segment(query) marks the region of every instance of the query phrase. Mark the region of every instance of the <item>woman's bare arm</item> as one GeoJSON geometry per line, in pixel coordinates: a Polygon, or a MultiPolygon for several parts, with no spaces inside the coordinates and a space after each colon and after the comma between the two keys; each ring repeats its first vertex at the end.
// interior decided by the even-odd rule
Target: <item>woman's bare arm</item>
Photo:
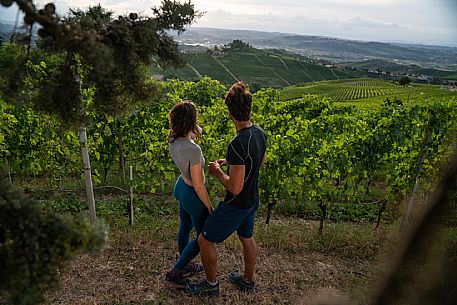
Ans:
{"type": "Polygon", "coordinates": [[[192,184],[198,196],[210,213],[213,211],[213,207],[210,200],[207,190],[204,184],[204,178],[202,170],[201,163],[198,163],[191,166],[190,169],[192,184]]]}

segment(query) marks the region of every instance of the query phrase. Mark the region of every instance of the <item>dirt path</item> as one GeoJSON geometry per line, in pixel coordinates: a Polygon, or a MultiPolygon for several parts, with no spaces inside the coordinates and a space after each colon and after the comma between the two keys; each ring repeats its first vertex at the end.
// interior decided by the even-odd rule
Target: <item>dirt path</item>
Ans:
{"type": "Polygon", "coordinates": [[[340,80],[340,78],[334,73],[333,69],[329,68],[329,69],[332,73],[337,79],[338,80],[340,80]]]}
{"type": "Polygon", "coordinates": [[[306,68],[303,64],[302,62],[298,61],[302,67],[304,71],[303,71],[306,76],[313,82],[315,82],[315,80],[307,73],[307,69],[306,68]]]}
{"type": "Polygon", "coordinates": [[[289,68],[283,60],[282,58],[279,58],[282,63],[287,70],[289,70],[289,68]]]}
{"type": "Polygon", "coordinates": [[[211,56],[216,62],[220,64],[223,69],[226,70],[227,73],[233,78],[234,78],[234,80],[238,82],[239,80],[227,67],[214,56],[211,56]]]}
{"type": "Polygon", "coordinates": [[[287,80],[277,73],[274,69],[270,67],[260,60],[260,58],[256,55],[254,55],[257,60],[264,66],[267,68],[268,68],[277,76],[286,84],[289,86],[291,85],[287,80]]]}
{"type": "MultiPolygon", "coordinates": [[[[111,232],[109,246],[102,254],[95,256],[84,255],[75,260],[69,269],[62,274],[61,290],[53,297],[48,298],[47,304],[169,304],[208,304],[207,298],[190,297],[183,291],[170,288],[164,281],[164,273],[175,261],[176,249],[175,240],[160,241],[155,240],[144,231],[137,233],[115,230],[111,232]]],[[[241,271],[243,266],[239,242],[232,236],[225,244],[217,246],[219,267],[218,272],[221,285],[221,295],[210,300],[210,304],[306,304],[313,297],[324,291],[339,295],[343,295],[353,288],[354,277],[365,273],[369,266],[363,263],[355,263],[316,253],[298,253],[270,248],[259,244],[259,250],[256,281],[258,285],[258,291],[254,294],[247,294],[239,292],[232,287],[224,277],[231,271],[241,271]]]]}
{"type": "Polygon", "coordinates": [[[196,75],[200,78],[202,78],[202,76],[197,69],[188,63],[187,62],[187,66],[193,70],[196,75]]]}

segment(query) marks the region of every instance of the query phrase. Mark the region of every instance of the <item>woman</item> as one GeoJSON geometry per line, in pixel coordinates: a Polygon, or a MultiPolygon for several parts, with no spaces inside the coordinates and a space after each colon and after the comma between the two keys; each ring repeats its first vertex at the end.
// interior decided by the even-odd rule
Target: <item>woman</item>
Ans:
{"type": "Polygon", "coordinates": [[[194,139],[200,136],[202,130],[197,124],[197,111],[195,105],[190,101],[182,101],[174,106],[169,115],[170,121],[170,132],[168,140],[170,155],[181,173],[174,187],[174,195],[179,202],[180,220],[180,227],[178,237],[178,244],[180,257],[172,269],[166,273],[166,280],[171,283],[181,286],[185,285],[185,277],[203,271],[203,266],[195,264],[191,262],[199,253],[198,236],[202,231],[206,218],[213,210],[205,184],[204,171],[205,161],[200,146],[195,143],[194,139]],[[189,243],[189,237],[193,227],[196,231],[196,238],[189,243]]]}

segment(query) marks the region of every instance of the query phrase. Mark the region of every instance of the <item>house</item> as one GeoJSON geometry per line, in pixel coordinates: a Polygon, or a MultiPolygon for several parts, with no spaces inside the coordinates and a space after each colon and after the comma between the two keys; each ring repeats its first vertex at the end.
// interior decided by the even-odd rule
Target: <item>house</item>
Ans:
{"type": "Polygon", "coordinates": [[[215,45],[214,49],[208,49],[207,51],[209,55],[216,57],[222,57],[226,55],[226,53],[221,49],[220,49],[216,46],[215,45]]]}

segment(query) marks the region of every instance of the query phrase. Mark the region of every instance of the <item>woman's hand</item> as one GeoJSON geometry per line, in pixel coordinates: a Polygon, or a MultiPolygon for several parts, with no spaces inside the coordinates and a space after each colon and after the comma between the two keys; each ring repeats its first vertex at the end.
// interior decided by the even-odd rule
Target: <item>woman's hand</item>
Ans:
{"type": "Polygon", "coordinates": [[[212,213],[214,210],[213,206],[211,205],[207,206],[206,206],[209,213],[209,214],[213,214],[212,213]]]}
{"type": "Polygon", "coordinates": [[[192,183],[193,187],[199,198],[207,209],[210,214],[212,213],[214,209],[212,205],[205,185],[204,184],[204,178],[201,163],[193,164],[190,168],[190,172],[192,180],[192,183]]]}

